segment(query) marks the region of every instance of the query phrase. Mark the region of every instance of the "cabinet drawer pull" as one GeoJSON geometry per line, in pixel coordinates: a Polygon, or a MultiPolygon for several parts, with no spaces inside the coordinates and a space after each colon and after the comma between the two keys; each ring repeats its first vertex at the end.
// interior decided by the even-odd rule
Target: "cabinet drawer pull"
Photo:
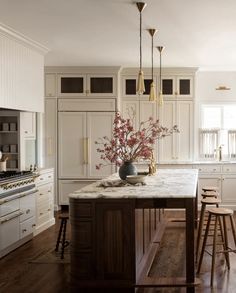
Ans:
{"type": "Polygon", "coordinates": [[[44,194],[42,193],[38,194],[41,196],[44,194]]]}
{"type": "Polygon", "coordinates": [[[48,190],[48,193],[52,192],[50,191],[52,190],[48,190]]]}
{"type": "Polygon", "coordinates": [[[52,178],[51,174],[50,176],[49,174],[48,178],[52,178]]]}
{"type": "Polygon", "coordinates": [[[40,215],[41,215],[45,214],[41,212],[40,215]]]}
{"type": "Polygon", "coordinates": [[[25,131],[25,134],[29,133],[27,132],[29,131],[25,131]]]}
{"type": "Polygon", "coordinates": [[[36,227],[36,224],[32,224],[32,227],[36,227]]]}
{"type": "Polygon", "coordinates": [[[30,213],[30,209],[27,209],[26,212],[26,214],[29,214],[30,213]]]}
{"type": "Polygon", "coordinates": [[[48,210],[49,211],[51,211],[50,207],[48,210]]]}
{"type": "Polygon", "coordinates": [[[27,231],[27,229],[23,229],[22,231],[23,233],[27,231]]]}
{"type": "Polygon", "coordinates": [[[44,180],[45,179],[41,177],[40,180],[44,180]]]}

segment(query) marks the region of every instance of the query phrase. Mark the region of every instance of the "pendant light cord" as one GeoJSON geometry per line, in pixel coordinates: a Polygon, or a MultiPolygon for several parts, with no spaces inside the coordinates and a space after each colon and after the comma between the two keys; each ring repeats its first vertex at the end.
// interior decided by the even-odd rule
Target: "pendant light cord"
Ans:
{"type": "Polygon", "coordinates": [[[142,68],[142,14],[140,10],[140,71],[142,68]]]}
{"type": "Polygon", "coordinates": [[[154,81],[153,78],[153,35],[152,38],[152,83],[154,81]]]}
{"type": "Polygon", "coordinates": [[[161,70],[162,66],[161,61],[162,57],[161,59],[161,50],[160,53],[160,93],[162,93],[162,85],[161,74],[161,70]]]}

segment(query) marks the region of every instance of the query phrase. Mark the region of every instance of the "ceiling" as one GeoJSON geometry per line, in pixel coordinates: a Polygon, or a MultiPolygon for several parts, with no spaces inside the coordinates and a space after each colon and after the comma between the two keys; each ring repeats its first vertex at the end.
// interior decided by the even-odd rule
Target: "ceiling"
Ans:
{"type": "MultiPolygon", "coordinates": [[[[52,66],[113,66],[134,67],[139,66],[139,13],[133,0],[19,0],[0,0],[0,22],[11,27],[19,32],[49,48],[50,52],[45,56],[45,65],[52,66]]],[[[155,28],[159,30],[154,39],[154,45],[165,45],[165,50],[163,54],[163,67],[198,67],[209,70],[236,70],[236,0],[231,0],[146,0],[147,6],[143,12],[143,66],[149,67],[151,62],[151,38],[146,29],[155,28]]],[[[154,52],[154,67],[159,65],[159,54],[156,48],[154,52]]]]}

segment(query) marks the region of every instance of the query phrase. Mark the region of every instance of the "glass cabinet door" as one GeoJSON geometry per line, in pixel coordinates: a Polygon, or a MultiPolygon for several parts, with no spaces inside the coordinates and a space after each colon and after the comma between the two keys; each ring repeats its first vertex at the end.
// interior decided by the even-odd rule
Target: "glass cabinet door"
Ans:
{"type": "Polygon", "coordinates": [[[58,92],[60,96],[82,96],[86,95],[86,80],[85,76],[81,75],[68,75],[64,74],[66,75],[61,75],[59,76],[58,85],[58,92]]]}
{"type": "Polygon", "coordinates": [[[115,76],[113,75],[106,75],[108,76],[100,75],[87,75],[87,95],[96,96],[103,96],[101,97],[108,96],[114,96],[118,95],[115,93],[117,92],[116,87],[116,83],[115,76]]]}
{"type": "Polygon", "coordinates": [[[175,77],[169,76],[167,77],[163,77],[162,80],[162,92],[164,97],[169,97],[173,98],[176,94],[175,85],[175,77]]]}
{"type": "Polygon", "coordinates": [[[192,96],[192,87],[193,81],[192,77],[177,77],[177,89],[178,97],[185,98],[191,98],[192,96]]]}

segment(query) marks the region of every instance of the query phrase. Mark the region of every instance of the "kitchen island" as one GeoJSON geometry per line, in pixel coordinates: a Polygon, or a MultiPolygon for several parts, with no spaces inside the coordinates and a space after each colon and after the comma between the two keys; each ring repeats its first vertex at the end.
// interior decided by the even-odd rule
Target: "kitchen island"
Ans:
{"type": "Polygon", "coordinates": [[[195,292],[194,247],[195,208],[197,200],[197,189],[198,171],[194,169],[161,169],[153,176],[146,176],[146,185],[138,185],[108,186],[119,184],[118,174],[115,174],[102,181],[98,181],[79,190],[70,195],[71,246],[71,282],[73,288],[84,288],[101,292],[135,292],[135,288],[152,287],[179,286],[187,287],[187,292],[195,292]],[[165,224],[165,220],[161,212],[162,208],[173,209],[185,209],[186,221],[186,275],[181,278],[171,278],[153,279],[148,276],[148,270],[161,238],[165,224]],[[141,237],[139,231],[143,231],[141,237]]]}

